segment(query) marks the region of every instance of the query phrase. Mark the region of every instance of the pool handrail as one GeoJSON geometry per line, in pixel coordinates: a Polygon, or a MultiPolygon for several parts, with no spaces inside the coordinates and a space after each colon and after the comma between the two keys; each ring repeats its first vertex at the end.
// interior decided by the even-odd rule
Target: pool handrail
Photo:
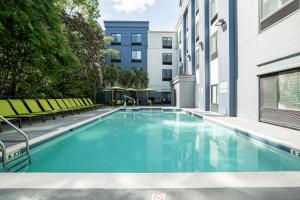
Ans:
{"type": "Polygon", "coordinates": [[[126,99],[128,99],[133,100],[134,104],[134,108],[136,104],[136,103],[135,99],[129,96],[125,95],[124,96],[124,106],[125,108],[127,104],[126,103],[126,99]]]}
{"type": "Polygon", "coordinates": [[[17,133],[21,134],[24,138],[24,140],[17,140],[13,141],[7,140],[8,141],[4,140],[0,141],[0,145],[2,150],[2,163],[4,171],[6,169],[7,159],[7,150],[4,144],[4,142],[17,142],[15,141],[21,142],[25,142],[26,146],[26,153],[30,164],[30,151],[29,138],[26,133],[25,133],[17,127],[2,116],[0,114],[0,119],[1,119],[10,126],[17,131],[17,133]]]}

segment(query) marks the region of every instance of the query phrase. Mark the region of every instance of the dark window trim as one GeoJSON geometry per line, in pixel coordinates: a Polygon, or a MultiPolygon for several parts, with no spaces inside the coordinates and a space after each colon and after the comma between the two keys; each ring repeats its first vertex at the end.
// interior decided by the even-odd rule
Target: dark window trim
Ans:
{"type": "Polygon", "coordinates": [[[172,42],[173,44],[173,38],[171,37],[162,37],[162,48],[165,49],[172,49],[173,47],[172,42]],[[171,38],[171,45],[164,45],[164,42],[163,42],[165,38],[171,38]]]}
{"type": "Polygon", "coordinates": [[[196,11],[196,16],[199,12],[199,7],[196,11]]]}
{"type": "Polygon", "coordinates": [[[115,41],[111,42],[111,45],[121,45],[122,41],[122,34],[120,33],[113,33],[112,32],[111,37],[113,37],[113,35],[120,35],[121,37],[121,42],[115,41]]]}
{"type": "Polygon", "coordinates": [[[121,61],[121,59],[111,58],[111,62],[118,63],[122,62],[121,61]]]}
{"type": "MultiPolygon", "coordinates": [[[[270,16],[265,19],[261,21],[260,22],[260,31],[262,31],[266,29],[276,23],[283,19],[294,12],[300,8],[300,1],[298,0],[294,0],[270,16]]],[[[261,10],[262,8],[261,0],[260,1],[261,6],[261,10]]]]}
{"type": "Polygon", "coordinates": [[[165,65],[172,65],[173,61],[172,63],[173,59],[173,54],[171,53],[162,53],[162,64],[165,65]],[[164,55],[171,55],[172,61],[164,61],[163,59],[164,55]]]}
{"type": "Polygon", "coordinates": [[[141,63],[141,59],[131,59],[131,62],[134,63],[141,63]]]}
{"type": "Polygon", "coordinates": [[[136,46],[140,46],[142,43],[142,33],[132,33],[131,36],[131,45],[136,46]],[[140,35],[141,37],[141,42],[133,42],[133,35],[140,35]]]}
{"type": "Polygon", "coordinates": [[[211,25],[213,25],[213,24],[218,18],[218,12],[217,15],[216,13],[214,17],[212,17],[211,21],[211,25]]]}
{"type": "Polygon", "coordinates": [[[131,45],[136,46],[141,46],[143,44],[140,42],[131,42],[131,45]]]}
{"type": "Polygon", "coordinates": [[[112,42],[111,45],[121,45],[121,42],[112,42]]]}
{"type": "Polygon", "coordinates": [[[162,77],[162,81],[172,81],[172,78],[173,74],[172,73],[173,73],[172,69],[162,69],[162,77]],[[164,74],[163,71],[171,71],[171,76],[171,77],[165,77],[167,78],[163,77],[164,74]]]}

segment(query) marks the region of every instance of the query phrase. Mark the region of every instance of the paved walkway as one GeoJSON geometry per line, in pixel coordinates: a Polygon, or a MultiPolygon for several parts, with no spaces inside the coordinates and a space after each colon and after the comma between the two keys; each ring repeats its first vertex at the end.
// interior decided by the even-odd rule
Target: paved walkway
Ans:
{"type": "MultiPolygon", "coordinates": [[[[50,115],[45,122],[46,123],[41,122],[41,119],[37,118],[35,118],[32,124],[32,126],[31,127],[26,119],[22,120],[22,124],[23,126],[21,130],[25,132],[28,135],[29,139],[33,139],[46,134],[52,132],[59,130],[62,128],[75,124],[84,120],[86,120],[97,116],[111,111],[115,108],[102,108],[104,109],[100,109],[91,111],[81,112],[80,114],[76,113],[75,112],[72,116],[69,112],[66,116],[67,117],[62,117],[61,115],[57,115],[56,120],[53,120],[50,115]]],[[[5,140],[13,138],[15,139],[17,138],[21,138],[19,134],[16,134],[16,131],[10,127],[6,125],[3,125],[3,131],[0,135],[0,140],[5,140]]],[[[10,144],[7,146],[11,146],[14,144],[10,144]]]]}
{"type": "Polygon", "coordinates": [[[256,188],[233,188],[229,189],[223,188],[218,189],[172,189],[150,190],[116,190],[106,189],[68,190],[65,189],[57,190],[46,189],[42,190],[35,190],[21,189],[17,190],[13,189],[8,189],[0,190],[0,200],[32,200],[30,199],[39,200],[284,200],[299,200],[300,196],[300,190],[297,188],[262,188],[264,189],[256,188]],[[160,198],[163,195],[164,199],[160,198]],[[157,198],[154,197],[155,194],[157,198]]]}
{"type": "Polygon", "coordinates": [[[198,109],[185,109],[197,113],[203,116],[207,119],[221,124],[239,129],[269,140],[276,142],[285,146],[288,146],[296,150],[300,151],[300,131],[269,124],[260,122],[258,121],[241,118],[235,117],[227,117],[211,112],[204,112],[198,109]]]}

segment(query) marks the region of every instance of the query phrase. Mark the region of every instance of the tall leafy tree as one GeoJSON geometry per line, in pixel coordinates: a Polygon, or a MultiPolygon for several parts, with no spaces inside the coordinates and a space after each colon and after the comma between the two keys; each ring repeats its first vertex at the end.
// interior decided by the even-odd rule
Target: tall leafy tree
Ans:
{"type": "Polygon", "coordinates": [[[21,0],[9,0],[11,1],[1,0],[0,3],[0,52],[1,78],[0,91],[2,95],[17,96],[30,92],[36,93],[27,95],[36,95],[37,92],[44,91],[45,94],[53,90],[52,85],[56,83],[61,77],[62,71],[67,71],[78,61],[72,51],[68,43],[68,40],[64,32],[64,25],[60,17],[62,10],[57,4],[57,0],[21,0]],[[38,80],[41,84],[33,84],[38,80]]]}

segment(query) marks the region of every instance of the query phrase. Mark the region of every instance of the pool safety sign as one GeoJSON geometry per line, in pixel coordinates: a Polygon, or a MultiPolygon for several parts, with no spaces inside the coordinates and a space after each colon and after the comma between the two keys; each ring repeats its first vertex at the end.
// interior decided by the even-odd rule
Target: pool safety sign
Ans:
{"type": "Polygon", "coordinates": [[[152,199],[150,200],[165,200],[165,195],[161,193],[155,193],[157,194],[152,194],[152,199]]]}

